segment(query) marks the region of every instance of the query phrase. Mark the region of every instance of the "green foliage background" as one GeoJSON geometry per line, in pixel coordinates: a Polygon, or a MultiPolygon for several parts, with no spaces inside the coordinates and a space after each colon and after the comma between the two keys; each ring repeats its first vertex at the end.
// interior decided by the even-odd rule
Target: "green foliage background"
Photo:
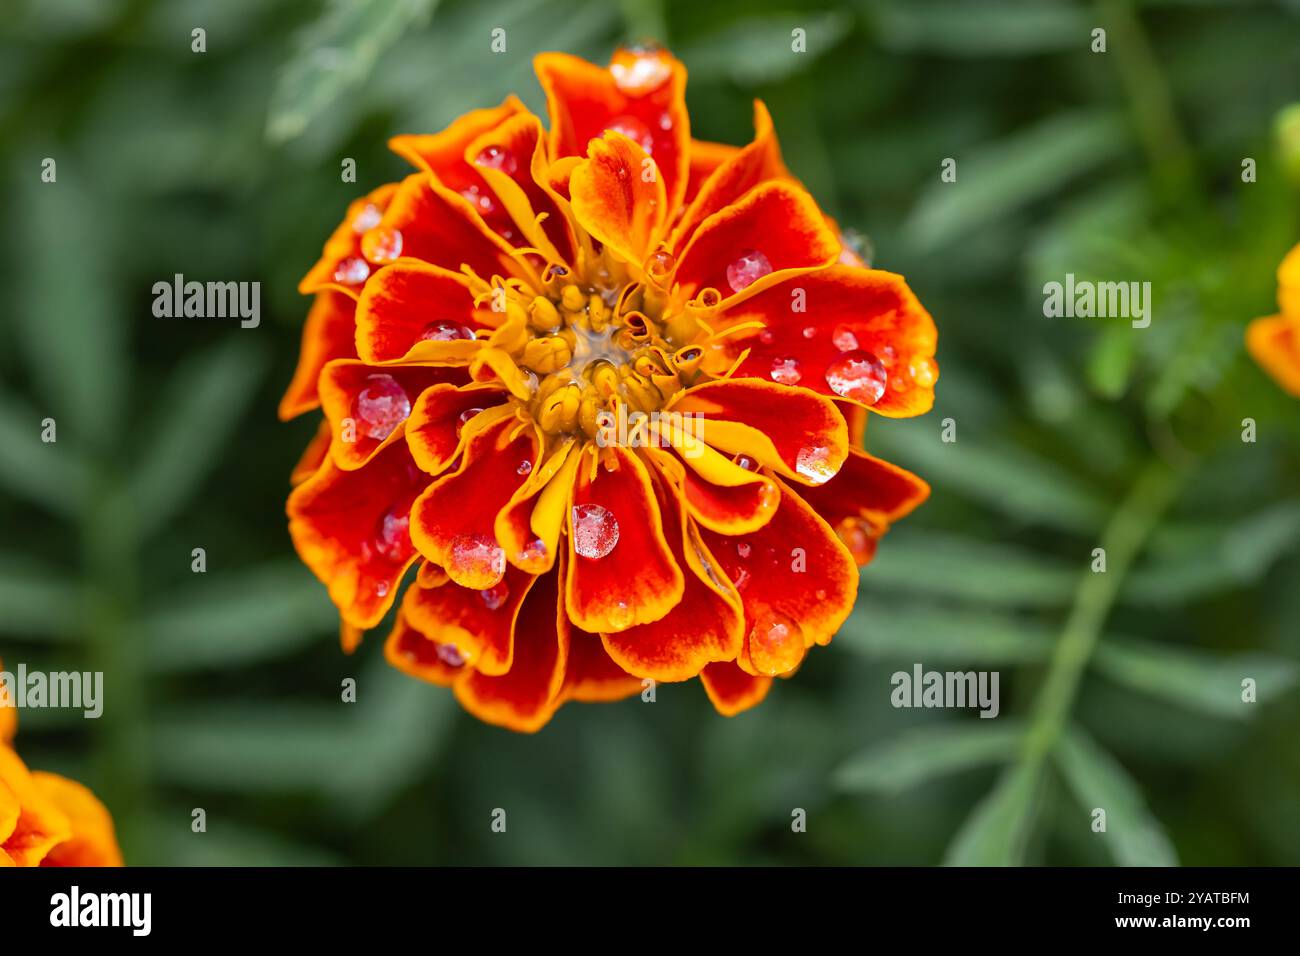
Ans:
{"type": "Polygon", "coordinates": [[[1300,98],[1300,3],[872,0],[836,5],[773,0],[565,1],[16,0],[0,21],[0,164],[7,249],[0,261],[0,653],[8,665],[106,671],[106,712],[96,723],[62,711],[24,711],[18,745],[27,762],[87,781],[114,811],[129,862],[138,864],[457,863],[1300,863],[1300,404],[1282,394],[1242,354],[1244,322],[1274,309],[1276,263],[1300,237],[1300,146],[1278,113],[1300,98]],[[933,500],[885,539],[848,627],[754,713],[717,718],[697,685],[661,686],[655,705],[567,706],[540,736],[516,736],[467,719],[446,694],[388,670],[376,635],[352,659],[341,655],[325,590],[296,562],[283,523],[288,473],[316,423],[278,424],[273,407],[293,368],[306,303],[294,288],[352,197],[405,171],[383,144],[393,132],[430,131],[513,90],[540,110],[530,55],[556,48],[603,61],[619,40],[663,39],[686,61],[694,133],[711,140],[747,142],[752,97],[771,106],[789,163],[839,222],[870,237],[878,266],[904,273],[940,325],[939,403],[925,419],[872,424],[869,446],[931,480],[933,500]],[[934,669],[999,669],[1002,717],[891,708],[889,675],[918,661],[934,669]],[[153,319],[150,286],[179,272],[188,278],[261,281],[263,326],[153,319]],[[1043,319],[1041,285],[1064,276],[1153,282],[1154,322],[1141,331],[1120,320],[1043,319]],[[340,680],[358,678],[359,703],[339,703],[340,680]],[[357,159],[358,184],[340,183],[340,158],[357,159]],[[207,548],[208,574],[190,573],[191,548],[207,548]],[[1089,810],[1108,808],[1108,833],[1091,833],[1089,810]],[[1240,703],[1242,677],[1258,680],[1260,702],[1240,703]],[[507,29],[508,54],[487,52],[494,27],[507,29]],[[45,156],[57,158],[58,185],[39,183],[45,156]],[[1108,548],[1108,574],[1088,573],[1097,546],[1108,548]],[[958,183],[939,182],[943,158],[958,159],[958,183]],[[57,444],[38,440],[45,416],[58,419],[57,444]],[[807,29],[808,53],[790,53],[792,28],[807,29]],[[190,52],[192,28],[206,28],[208,53],[190,52]],[[507,834],[489,832],[495,807],[509,812],[507,834]],[[191,833],[192,808],[207,810],[208,833],[191,833]],[[794,807],[808,811],[808,833],[790,832],[794,807]],[[1242,158],[1257,160],[1258,182],[1241,183],[1242,158]],[[1107,53],[1089,50],[1095,26],[1107,29],[1107,53]],[[942,419],[957,421],[957,443],[940,442],[942,419]],[[1258,442],[1240,441],[1245,417],[1258,421],[1258,442]]]}

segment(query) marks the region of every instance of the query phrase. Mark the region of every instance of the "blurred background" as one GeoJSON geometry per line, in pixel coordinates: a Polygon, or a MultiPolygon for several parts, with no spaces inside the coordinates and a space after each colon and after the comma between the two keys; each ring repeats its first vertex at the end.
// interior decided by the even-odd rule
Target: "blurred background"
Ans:
{"type": "Polygon", "coordinates": [[[0,166],[9,248],[0,265],[0,649],[7,667],[105,671],[106,711],[97,722],[71,711],[23,710],[17,748],[28,764],[82,779],[109,804],[131,864],[933,864],[938,862],[1300,864],[1300,404],[1279,392],[1242,352],[1244,323],[1275,310],[1275,269],[1300,230],[1300,75],[1300,3],[863,0],[857,3],[469,0],[9,0],[0,23],[0,166]],[[392,133],[432,131],[513,91],[541,111],[530,56],[561,49],[604,63],[619,41],[664,41],[687,63],[693,134],[743,145],[755,96],[771,107],[788,163],[833,217],[866,238],[874,265],[903,273],[940,326],[938,405],[926,418],[872,423],[868,446],[933,483],[932,501],[886,537],[847,628],[753,713],[720,719],[697,684],[660,686],[656,704],[568,705],[539,736],[517,736],[467,718],[447,693],[389,670],[377,631],[354,657],[343,656],[326,591],[296,561],[282,516],[290,469],[317,426],[312,416],[281,425],[274,406],[293,369],[306,302],[294,289],[352,198],[407,171],[384,144],[392,133]],[[920,661],[927,669],[1000,671],[1002,716],[891,708],[890,674],[920,661]],[[151,286],[172,277],[262,282],[262,324],[153,318],[151,286]],[[1066,276],[1153,283],[1153,323],[1043,317],[1042,285],[1066,276]],[[1089,575],[1094,547],[1110,554],[1108,575],[1089,575]],[[57,186],[40,182],[42,158],[57,159],[57,186]],[[358,678],[358,703],[339,703],[345,677],[358,678]],[[43,418],[57,419],[57,444],[39,441],[43,418]],[[488,53],[496,27],[507,30],[507,54],[488,53]],[[342,158],[357,160],[357,183],[339,181],[342,158]],[[508,810],[508,833],[490,832],[495,807],[508,810]],[[1242,678],[1257,680],[1258,702],[1241,703],[1242,678]],[[957,183],[939,181],[944,158],[957,159],[957,183]],[[1090,830],[1096,806],[1108,808],[1107,833],[1090,830]],[[206,548],[207,573],[191,573],[193,548],[206,548]],[[807,810],[807,833],[791,832],[793,809],[807,810]],[[807,52],[791,53],[792,29],[806,30],[807,52]],[[207,833],[191,832],[193,809],[206,810],[207,833]],[[956,421],[957,442],[940,441],[945,418],[956,421]],[[193,53],[191,30],[202,27],[207,52],[193,53]],[[1106,29],[1106,53],[1091,51],[1096,27],[1106,29]]]}

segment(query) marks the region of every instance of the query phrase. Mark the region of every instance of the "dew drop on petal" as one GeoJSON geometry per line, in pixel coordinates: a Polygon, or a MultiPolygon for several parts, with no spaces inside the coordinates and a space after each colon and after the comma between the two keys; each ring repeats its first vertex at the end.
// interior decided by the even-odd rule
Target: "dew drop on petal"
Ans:
{"type": "Polygon", "coordinates": [[[769,329],[765,329],[760,332],[758,337],[760,342],[765,345],[771,344],[774,340],[775,336],[773,332],[769,329]]]}
{"type": "Polygon", "coordinates": [[[379,225],[366,232],[361,238],[361,250],[366,259],[373,263],[380,264],[390,262],[400,257],[403,245],[403,238],[400,231],[390,226],[379,225]]]}
{"type": "Polygon", "coordinates": [[[392,376],[385,374],[375,374],[366,378],[366,386],[358,393],[355,403],[355,415],[365,436],[380,441],[388,437],[410,414],[411,402],[405,390],[392,376]]]}
{"type": "Polygon", "coordinates": [[[334,273],[334,280],[345,285],[358,285],[364,283],[370,273],[369,264],[361,257],[352,256],[344,259],[339,262],[334,273]]]}
{"type": "Polygon", "coordinates": [[[860,350],[843,352],[828,365],[825,375],[828,386],[838,395],[868,405],[874,405],[885,393],[888,378],[888,374],[882,362],[872,353],[860,350]]]}
{"type": "Polygon", "coordinates": [[[789,671],[802,660],[805,644],[801,628],[794,620],[776,610],[766,610],[755,622],[749,636],[750,658],[756,669],[765,675],[772,676],[789,671]]]}
{"type": "Polygon", "coordinates": [[[635,98],[647,95],[662,87],[670,78],[672,71],[671,62],[664,51],[655,46],[637,46],[617,50],[609,67],[615,85],[624,95],[635,98]]]}
{"type": "Polygon", "coordinates": [[[733,459],[733,463],[746,471],[757,472],[760,467],[757,461],[751,457],[743,454],[738,454],[733,459]]]}
{"type": "Polygon", "coordinates": [[[928,388],[934,385],[937,378],[937,368],[932,360],[924,356],[918,356],[913,358],[909,364],[908,373],[915,383],[922,388],[928,388]]]}
{"type": "Polygon", "coordinates": [[[838,325],[834,331],[832,337],[832,343],[839,352],[855,351],[860,347],[855,333],[846,325],[838,325]]]}
{"type": "Polygon", "coordinates": [[[752,552],[752,546],[747,542],[741,541],[736,543],[736,551],[738,556],[742,559],[748,559],[752,552]]]}
{"type": "Polygon", "coordinates": [[[582,557],[594,560],[604,558],[615,548],[619,539],[619,525],[614,515],[607,509],[599,505],[591,504],[584,504],[572,507],[573,542],[575,551],[582,557]]]}
{"type": "Polygon", "coordinates": [[[368,203],[354,219],[352,223],[352,228],[355,234],[363,234],[378,225],[382,219],[382,211],[372,203],[368,203]]]}
{"type": "Polygon", "coordinates": [[[480,151],[475,158],[475,164],[500,171],[509,176],[514,176],[518,168],[517,159],[509,149],[496,145],[489,145],[480,151]]]}
{"type": "Polygon", "coordinates": [[[533,463],[528,460],[523,460],[518,466],[516,470],[518,475],[525,476],[529,474],[533,467],[533,463]]]}
{"type": "Polygon", "coordinates": [[[450,667],[457,668],[462,666],[466,663],[466,659],[454,644],[437,643],[435,652],[440,660],[450,667]]]}
{"type": "Polygon", "coordinates": [[[458,438],[466,425],[475,417],[485,409],[481,408],[470,408],[462,412],[458,418],[456,428],[458,438]]]}
{"type": "Polygon", "coordinates": [[[522,569],[534,573],[541,573],[545,568],[547,549],[545,542],[539,538],[535,538],[523,546],[525,547],[514,555],[514,563],[522,569]]]}
{"type": "Polygon", "coordinates": [[[771,263],[763,253],[754,249],[748,249],[741,252],[740,256],[726,268],[727,281],[734,292],[739,292],[773,271],[771,263]]]}
{"type": "Polygon", "coordinates": [[[740,567],[736,572],[734,582],[738,592],[743,592],[749,583],[751,576],[748,570],[740,567]]]}
{"type": "Polygon", "coordinates": [[[495,585],[479,592],[480,599],[489,610],[497,610],[503,605],[509,596],[510,592],[508,585],[504,579],[495,585]]]}
{"type": "Polygon", "coordinates": [[[805,446],[798,452],[796,460],[796,469],[799,474],[810,482],[817,485],[823,484],[836,474],[836,470],[831,464],[830,460],[831,454],[829,448],[822,446],[805,446]]]}
{"type": "Polygon", "coordinates": [[[451,543],[447,571],[456,583],[477,590],[483,590],[495,585],[502,579],[505,569],[505,552],[490,535],[483,534],[462,534],[455,537],[451,543]]]}
{"type": "Polygon", "coordinates": [[[815,326],[807,326],[802,330],[802,334],[805,339],[811,339],[815,337],[817,331],[815,326]]]}
{"type": "Polygon", "coordinates": [[[497,205],[491,195],[479,189],[478,185],[471,185],[459,191],[460,195],[467,200],[482,217],[486,218],[496,211],[497,205]]]}
{"type": "Polygon", "coordinates": [[[676,259],[671,253],[661,250],[649,257],[645,267],[648,274],[653,278],[661,278],[670,274],[676,265],[676,259]]]}
{"type": "Polygon", "coordinates": [[[798,360],[791,357],[779,357],[773,360],[770,376],[776,383],[793,386],[797,384],[802,377],[798,360]]]}
{"type": "Polygon", "coordinates": [[[475,332],[467,326],[457,322],[440,320],[428,324],[422,331],[420,335],[420,341],[448,341],[464,339],[471,340],[476,338],[475,332]]]}
{"type": "Polygon", "coordinates": [[[391,509],[381,517],[373,542],[374,550],[382,557],[394,563],[404,563],[414,551],[409,534],[409,513],[405,512],[399,513],[391,509]]]}
{"type": "Polygon", "coordinates": [[[381,598],[386,597],[389,591],[389,584],[385,581],[380,581],[375,584],[375,595],[381,598]]]}
{"type": "Polygon", "coordinates": [[[649,155],[653,153],[654,140],[650,129],[640,120],[633,116],[624,115],[611,120],[605,129],[617,132],[638,144],[645,153],[649,155]]]}

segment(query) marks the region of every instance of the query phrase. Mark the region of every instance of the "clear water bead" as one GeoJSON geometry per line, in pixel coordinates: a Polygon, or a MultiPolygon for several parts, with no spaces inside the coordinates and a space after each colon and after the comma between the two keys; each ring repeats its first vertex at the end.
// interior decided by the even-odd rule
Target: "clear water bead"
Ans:
{"type": "Polygon", "coordinates": [[[796,460],[796,469],[799,474],[813,484],[823,484],[836,474],[836,470],[830,463],[830,450],[824,446],[805,446],[798,452],[796,460]]]}
{"type": "Polygon", "coordinates": [[[420,334],[420,341],[449,341],[462,339],[471,340],[476,338],[475,332],[467,326],[453,321],[435,321],[426,326],[420,334]]]}
{"type": "Polygon", "coordinates": [[[373,263],[382,264],[396,260],[402,254],[403,238],[400,231],[390,226],[379,225],[366,232],[361,238],[361,250],[366,259],[373,263]]]}
{"type": "Polygon", "coordinates": [[[854,351],[859,349],[859,345],[858,340],[854,332],[847,325],[838,325],[834,331],[832,337],[832,343],[838,351],[843,352],[854,351]]]}
{"type": "Polygon", "coordinates": [[[872,353],[860,350],[854,350],[841,354],[828,365],[825,375],[828,386],[838,395],[868,405],[875,405],[885,393],[888,379],[888,374],[882,362],[872,353]]]}
{"type": "Polygon", "coordinates": [[[801,380],[802,375],[798,360],[792,357],[780,357],[773,360],[770,376],[772,380],[780,384],[795,385],[801,380]]]}
{"type": "Polygon", "coordinates": [[[366,386],[358,393],[355,404],[355,415],[361,427],[362,434],[374,440],[381,441],[388,437],[410,414],[411,402],[405,390],[392,376],[385,374],[373,374],[366,379],[366,386]]]}
{"type": "Polygon", "coordinates": [[[503,580],[495,585],[479,592],[480,599],[489,610],[497,610],[503,605],[509,596],[510,592],[508,584],[503,580]]]}
{"type": "Polygon", "coordinates": [[[378,225],[382,219],[382,211],[372,203],[368,203],[354,219],[352,223],[352,230],[358,235],[363,234],[378,225]]]}
{"type": "Polygon", "coordinates": [[[591,504],[584,504],[572,507],[572,520],[574,549],[582,557],[593,560],[604,558],[615,548],[619,539],[619,525],[614,515],[607,509],[599,505],[591,504]]]}
{"type": "Polygon", "coordinates": [[[386,560],[399,564],[404,562],[411,555],[413,548],[409,534],[409,512],[398,513],[391,509],[381,518],[374,540],[374,550],[386,560]]]}
{"type": "Polygon", "coordinates": [[[641,97],[660,89],[671,77],[672,70],[669,58],[660,48],[653,46],[637,46],[616,51],[609,68],[610,73],[618,90],[629,97],[641,97]]]}
{"type": "Polygon", "coordinates": [[[773,271],[770,261],[762,252],[754,249],[748,249],[741,252],[740,256],[726,268],[726,279],[734,292],[739,292],[773,271]]]}
{"type": "Polygon", "coordinates": [[[447,571],[457,584],[478,590],[484,590],[497,584],[504,575],[506,561],[504,551],[491,536],[483,534],[461,534],[452,539],[447,571]]]}
{"type": "Polygon", "coordinates": [[[370,266],[363,258],[354,256],[341,260],[336,267],[334,281],[347,285],[359,285],[365,282],[370,273],[370,266]]]}
{"type": "Polygon", "coordinates": [[[496,145],[489,145],[480,151],[475,158],[475,164],[481,166],[501,171],[506,175],[513,177],[518,170],[518,161],[512,152],[507,148],[496,145]]]}

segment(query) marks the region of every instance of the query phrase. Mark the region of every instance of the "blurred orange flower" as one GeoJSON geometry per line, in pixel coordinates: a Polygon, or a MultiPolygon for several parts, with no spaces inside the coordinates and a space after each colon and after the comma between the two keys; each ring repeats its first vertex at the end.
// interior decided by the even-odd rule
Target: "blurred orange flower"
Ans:
{"type": "Polygon", "coordinates": [[[1284,390],[1300,398],[1300,245],[1296,245],[1284,259],[1278,270],[1278,294],[1280,314],[1254,320],[1249,324],[1246,334],[1247,348],[1255,360],[1284,390]]]}
{"type": "Polygon", "coordinates": [[[121,866],[123,862],[115,837],[111,817],[100,801],[84,786],[55,774],[29,770],[12,747],[17,709],[0,699],[0,866],[121,866]]]}
{"type": "Polygon", "coordinates": [[[762,701],[774,676],[790,676],[813,645],[828,643],[853,607],[859,572],[882,534],[929,495],[922,479],[860,450],[867,410],[891,417],[923,414],[934,402],[936,330],[900,276],[866,267],[784,165],[767,109],[755,103],[755,140],[742,149],[692,139],[684,100],[685,68],[657,47],[618,50],[607,69],[558,53],[534,61],[548,101],[549,130],[516,99],[467,114],[438,134],[399,136],[390,145],[420,170],[355,202],[300,287],[314,297],[296,374],[280,409],[284,419],[320,406],[326,420],[298,465],[287,511],[298,554],[330,589],[348,650],[389,612],[408,568],[419,565],[387,641],[387,659],[406,672],[447,687],[480,719],[526,732],[541,727],[564,701],[611,701],[639,692],[644,682],[699,679],[718,710],[731,715],[762,701]]]}

